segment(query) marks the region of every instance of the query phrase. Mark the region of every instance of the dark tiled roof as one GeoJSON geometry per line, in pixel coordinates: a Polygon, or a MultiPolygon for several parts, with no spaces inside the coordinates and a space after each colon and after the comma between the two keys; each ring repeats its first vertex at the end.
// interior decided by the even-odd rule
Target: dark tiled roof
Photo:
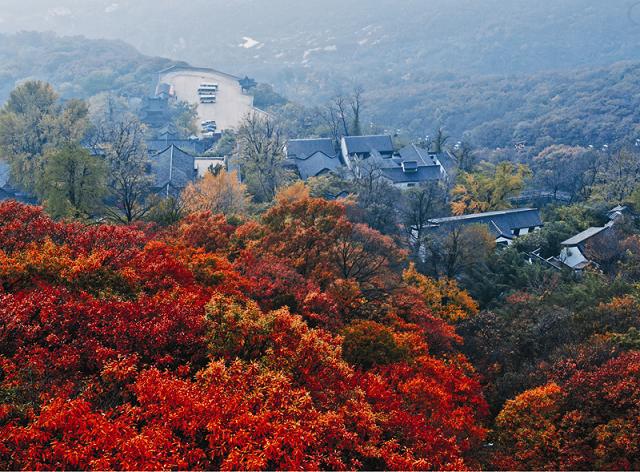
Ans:
{"type": "Polygon", "coordinates": [[[158,83],[157,87],[156,88],[156,94],[157,96],[163,94],[170,95],[171,93],[171,85],[167,83],[158,83]]]}
{"type": "Polygon", "coordinates": [[[450,174],[458,168],[458,162],[456,158],[452,154],[450,151],[445,151],[434,155],[435,156],[448,174],[450,174]]]}
{"type": "Polygon", "coordinates": [[[434,162],[428,155],[426,151],[414,145],[410,145],[403,148],[395,155],[391,158],[384,158],[376,154],[370,158],[380,169],[382,176],[390,180],[395,184],[416,183],[438,180],[442,178],[441,167],[434,162]]]}
{"type": "Polygon", "coordinates": [[[141,109],[141,120],[152,128],[161,126],[167,122],[170,118],[168,99],[162,97],[144,97],[141,109]]]}
{"type": "Polygon", "coordinates": [[[11,199],[14,199],[15,197],[16,196],[12,193],[2,188],[0,188],[0,201],[11,199]]]}
{"type": "Polygon", "coordinates": [[[402,161],[417,161],[420,165],[429,166],[436,165],[436,162],[430,157],[428,152],[424,149],[418,147],[412,144],[406,146],[398,151],[398,155],[402,161]]]}
{"type": "Polygon", "coordinates": [[[607,229],[609,227],[592,227],[562,242],[561,245],[566,246],[577,246],[583,243],[607,229]]]}
{"type": "Polygon", "coordinates": [[[406,160],[401,163],[402,169],[406,172],[416,172],[418,169],[418,162],[416,161],[410,161],[406,160]]]}
{"type": "Polygon", "coordinates": [[[0,201],[9,200],[15,200],[22,203],[29,204],[33,205],[37,203],[37,199],[22,193],[16,192],[11,189],[5,188],[0,188],[0,201]]]}
{"type": "Polygon", "coordinates": [[[336,152],[333,140],[329,139],[298,139],[294,140],[290,140],[287,145],[288,165],[297,168],[301,178],[305,180],[328,171],[333,171],[342,166],[339,156],[336,152]]]}
{"type": "Polygon", "coordinates": [[[288,141],[287,148],[287,153],[289,158],[294,158],[300,160],[306,159],[319,151],[329,157],[333,157],[337,154],[333,140],[328,138],[322,138],[320,139],[293,139],[288,141]]]}
{"type": "Polygon", "coordinates": [[[488,229],[495,234],[510,237],[513,230],[536,227],[539,227],[543,225],[538,209],[528,208],[516,209],[481,213],[441,218],[431,219],[430,222],[437,227],[447,227],[451,228],[463,225],[478,224],[482,224],[487,225],[488,229]]]}
{"type": "Polygon", "coordinates": [[[147,140],[146,143],[148,152],[152,156],[164,150],[173,145],[188,153],[195,155],[201,155],[211,148],[218,138],[198,139],[170,139],[167,135],[167,139],[157,139],[147,140]]]}
{"type": "Polygon", "coordinates": [[[195,158],[174,145],[171,146],[151,157],[151,170],[155,181],[154,188],[161,189],[169,186],[176,189],[181,189],[186,187],[194,178],[194,166],[195,158]]]}
{"type": "Polygon", "coordinates": [[[174,124],[169,123],[159,128],[156,132],[156,139],[161,140],[173,139],[174,140],[179,139],[180,134],[178,130],[174,124]]]}
{"type": "Polygon", "coordinates": [[[143,100],[142,112],[168,112],[168,102],[165,98],[161,97],[145,97],[143,100]]]}
{"type": "Polygon", "coordinates": [[[319,175],[327,171],[334,171],[342,166],[340,159],[336,156],[331,158],[322,153],[317,153],[310,158],[303,160],[296,159],[295,162],[302,179],[305,179],[319,175]]]}
{"type": "Polygon", "coordinates": [[[345,143],[349,154],[371,153],[372,151],[376,151],[380,153],[389,153],[394,151],[392,139],[390,135],[370,135],[368,136],[352,136],[344,137],[345,143]]]}
{"type": "Polygon", "coordinates": [[[402,167],[388,168],[382,168],[381,171],[382,175],[396,184],[405,183],[417,183],[436,180],[441,178],[440,166],[421,166],[417,168],[415,172],[405,172],[402,167]]]}

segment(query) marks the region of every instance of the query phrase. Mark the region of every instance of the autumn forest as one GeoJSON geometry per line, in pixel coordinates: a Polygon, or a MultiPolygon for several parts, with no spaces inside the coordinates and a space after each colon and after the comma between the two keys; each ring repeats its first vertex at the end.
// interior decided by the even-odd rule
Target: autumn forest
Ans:
{"type": "Polygon", "coordinates": [[[640,61],[640,3],[579,0],[527,2],[523,0],[356,0],[260,1],[190,0],[186,2],[66,0],[4,0],[0,15],[0,470],[640,470],[640,61]],[[53,31],[17,32],[25,26],[53,31]]]}
{"type": "Polygon", "coordinates": [[[406,263],[406,255],[387,236],[350,220],[350,205],[313,198],[300,188],[282,192],[260,222],[228,219],[208,212],[192,214],[171,227],[84,225],[53,221],[42,209],[13,202],[0,203],[0,346],[0,430],[0,468],[8,469],[325,469],[610,468],[635,468],[638,464],[638,331],[615,334],[637,324],[637,301],[632,294],[611,297],[623,287],[584,287],[574,296],[604,300],[571,316],[562,314],[566,328],[578,316],[587,332],[571,335],[548,319],[549,339],[517,342],[514,337],[531,335],[531,326],[553,309],[552,295],[513,294],[501,308],[511,315],[478,314],[478,306],[454,281],[423,276],[406,263]],[[510,370],[512,383],[527,369],[537,384],[491,411],[486,398],[498,399],[502,373],[510,370]],[[526,365],[544,341],[564,350],[555,363],[542,362],[534,372],[526,365]],[[462,350],[463,332],[469,337],[465,348],[477,362],[476,369],[462,350]],[[577,344],[552,338],[560,336],[586,340],[577,344]],[[522,318],[515,327],[506,320],[515,315],[522,318]]]}

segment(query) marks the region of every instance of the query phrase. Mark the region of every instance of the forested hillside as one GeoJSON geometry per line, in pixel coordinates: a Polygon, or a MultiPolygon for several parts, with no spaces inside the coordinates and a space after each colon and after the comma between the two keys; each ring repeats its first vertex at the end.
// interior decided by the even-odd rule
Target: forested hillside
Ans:
{"type": "Polygon", "coordinates": [[[640,134],[640,62],[624,62],[605,67],[563,72],[500,76],[470,76],[438,75],[426,80],[415,80],[383,89],[373,87],[367,94],[367,109],[375,121],[391,129],[398,128],[412,136],[419,136],[430,133],[437,127],[443,127],[453,136],[483,147],[508,147],[519,141],[540,149],[550,144],[587,145],[600,146],[629,139],[635,140],[640,134]]]}
{"type": "Polygon", "coordinates": [[[640,0],[269,0],[1,0],[0,31],[0,470],[640,470],[640,0]],[[218,113],[233,82],[188,77],[193,104],[163,92],[151,100],[160,70],[178,62],[253,78],[239,83],[261,110],[223,129],[218,113]]]}
{"type": "MultiPolygon", "coordinates": [[[[443,73],[396,82],[372,82],[364,88],[363,116],[379,129],[396,130],[411,137],[423,137],[441,126],[453,138],[484,147],[507,147],[516,142],[523,142],[539,150],[552,143],[598,146],[635,138],[638,133],[640,102],[640,64],[636,62],[622,62],[604,67],[523,75],[498,75],[474,76],[443,73]]],[[[35,78],[51,82],[64,98],[76,97],[87,98],[106,90],[138,99],[154,91],[157,71],[175,62],[168,59],[145,56],[126,44],[118,41],[92,40],[81,37],[60,37],[47,33],[21,33],[0,37],[0,101],[4,101],[17,82],[35,78]]],[[[282,100],[261,86],[255,103],[260,107],[273,103],[282,104],[282,100]]],[[[296,101],[310,110],[316,104],[322,106],[326,101],[310,97],[296,101]]],[[[348,92],[353,86],[352,82],[339,80],[334,82],[348,92]]],[[[313,88],[313,80],[306,85],[313,88]]],[[[326,97],[332,96],[327,89],[326,97]]]]}
{"type": "MultiPolygon", "coordinates": [[[[236,131],[224,134],[211,153],[224,149],[231,166],[209,167],[203,176],[172,180],[173,158],[187,165],[174,168],[186,177],[194,171],[195,158],[173,146],[167,156],[169,180],[163,180],[162,153],[149,155],[145,142],[146,127],[113,96],[105,108],[92,113],[90,101],[61,98],[49,83],[28,80],[13,90],[0,112],[0,152],[11,168],[13,184],[43,206],[18,204],[6,190],[0,200],[0,470],[139,469],[585,470],[640,469],[640,185],[640,147],[621,140],[601,149],[553,144],[541,152],[481,150],[450,143],[441,129],[430,143],[415,141],[412,150],[448,160],[447,172],[404,188],[383,177],[374,157],[353,159],[354,171],[338,168],[302,179],[285,152],[287,125],[313,118],[332,111],[340,133],[359,129],[358,92],[322,109],[302,108],[271,96],[276,114],[247,116],[236,131]],[[514,209],[520,200],[543,209],[514,209]]],[[[619,71],[617,83],[633,78],[634,66],[619,71]]],[[[612,88],[616,108],[629,91],[612,88]]],[[[378,142],[378,137],[347,136],[349,141],[378,142]]],[[[600,89],[589,87],[586,75],[580,85],[596,97],[600,89]]],[[[548,140],[563,141],[544,128],[548,140]]]]}
{"type": "Polygon", "coordinates": [[[425,79],[435,72],[443,71],[480,74],[529,73],[545,70],[604,65],[617,61],[638,58],[640,10],[632,0],[601,1],[597,0],[541,0],[533,3],[526,0],[404,0],[400,3],[394,0],[311,0],[302,5],[294,0],[235,0],[192,0],[176,6],[176,2],[148,0],[125,1],[99,0],[4,0],[1,15],[0,31],[51,30],[63,34],[80,34],[96,37],[124,39],[146,53],[187,60],[197,65],[210,64],[235,72],[244,70],[294,87],[309,81],[297,81],[294,75],[357,79],[373,83],[405,80],[407,73],[414,79],[425,79]]]}
{"type": "Polygon", "coordinates": [[[49,33],[40,33],[31,32],[12,35],[0,35],[0,102],[4,102],[17,83],[29,79],[44,80],[54,84],[63,97],[86,98],[102,92],[111,91],[117,94],[139,97],[145,96],[153,92],[157,79],[157,71],[176,63],[167,59],[144,56],[131,46],[119,41],[92,40],[81,37],[62,37],[49,33]]]}

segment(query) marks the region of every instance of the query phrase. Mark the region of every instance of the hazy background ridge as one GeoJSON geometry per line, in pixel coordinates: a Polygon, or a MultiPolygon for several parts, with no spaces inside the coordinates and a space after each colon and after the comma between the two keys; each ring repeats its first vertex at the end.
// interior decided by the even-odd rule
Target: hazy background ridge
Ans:
{"type": "Polygon", "coordinates": [[[307,107],[324,103],[327,99],[358,84],[365,88],[365,118],[387,131],[423,136],[442,126],[454,137],[488,147],[507,146],[523,141],[541,148],[550,143],[602,145],[640,133],[640,94],[640,3],[636,0],[541,0],[534,2],[522,0],[314,0],[302,2],[290,0],[153,0],[3,0],[0,12],[0,101],[18,82],[32,77],[50,81],[66,97],[88,97],[106,90],[137,98],[153,92],[157,71],[178,60],[268,82],[288,98],[307,107]],[[24,30],[53,31],[62,37],[36,33],[6,34],[24,30]]]}
{"type": "Polygon", "coordinates": [[[391,84],[400,81],[427,80],[430,74],[441,72],[480,74],[530,73],[545,70],[566,70],[578,67],[605,65],[618,61],[637,59],[640,43],[640,7],[630,0],[542,0],[534,2],[527,0],[311,0],[303,2],[288,0],[193,0],[178,2],[170,0],[4,0],[0,16],[0,31],[49,30],[66,35],[80,34],[95,38],[123,39],[147,54],[159,55],[224,69],[234,73],[246,72],[273,83],[293,97],[311,95],[305,86],[309,76],[321,84],[337,76],[362,82],[391,84]]]}

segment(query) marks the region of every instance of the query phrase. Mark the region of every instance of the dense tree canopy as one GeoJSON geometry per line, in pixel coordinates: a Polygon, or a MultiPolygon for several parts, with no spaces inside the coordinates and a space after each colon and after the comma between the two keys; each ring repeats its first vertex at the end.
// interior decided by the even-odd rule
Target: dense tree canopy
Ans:
{"type": "MultiPolygon", "coordinates": [[[[409,78],[376,99],[357,86],[352,94],[339,93],[317,110],[288,102],[266,85],[255,87],[256,99],[272,109],[246,118],[238,130],[225,133],[208,155],[227,155],[239,173],[213,169],[173,198],[153,195],[145,128],[134,115],[136,97],[114,97],[109,91],[145,96],[151,65],[124,46],[100,49],[99,57],[115,60],[107,65],[82,59],[89,51],[73,49],[65,60],[69,42],[48,37],[62,48],[49,58],[52,77],[61,87],[61,98],[48,83],[28,80],[17,86],[0,112],[0,151],[13,169],[13,185],[39,199],[44,208],[0,201],[0,469],[639,469],[640,359],[640,228],[640,155],[637,141],[637,64],[622,64],[572,77],[554,73],[525,78],[462,79],[443,75],[423,84],[409,78]],[[400,147],[414,139],[435,151],[450,151],[458,163],[445,180],[402,190],[381,179],[380,168],[363,158],[349,171],[327,174],[301,182],[286,168],[286,135],[337,136],[379,130],[369,119],[381,107],[398,128],[394,143],[400,147]],[[499,248],[486,225],[458,226],[447,232],[430,231],[432,217],[503,209],[541,201],[544,227],[499,248]],[[558,259],[563,241],[588,228],[608,224],[602,237],[579,248],[592,263],[580,273],[564,268],[558,259]],[[99,94],[86,102],[69,97],[99,94]],[[612,219],[611,207],[626,204],[612,219]]],[[[185,136],[194,132],[194,107],[175,103],[171,120],[185,136]]],[[[0,45],[0,76],[14,80],[13,72],[2,69],[4,45],[0,45]]],[[[34,51],[50,50],[36,34],[34,51]]]]}
{"type": "Polygon", "coordinates": [[[456,348],[459,342],[440,307],[445,295],[433,298],[438,285],[420,281],[414,276],[404,282],[395,264],[403,256],[386,237],[347,219],[343,205],[303,196],[298,199],[282,197],[262,222],[231,223],[210,213],[195,214],[162,231],[145,226],[88,226],[53,221],[38,208],[7,202],[0,204],[0,460],[1,468],[230,469],[364,468],[433,469],[475,467],[473,455],[486,433],[480,422],[487,410],[472,368],[456,348]],[[315,247],[307,262],[302,250],[315,247]],[[379,345],[389,346],[381,356],[379,345]]]}
{"type": "Polygon", "coordinates": [[[29,81],[17,87],[11,94],[9,99],[0,110],[0,151],[11,167],[14,184],[32,193],[36,190],[36,183],[42,174],[44,166],[44,153],[48,150],[75,143],[83,137],[88,125],[86,105],[82,101],[73,100],[61,105],[58,95],[49,84],[39,81],[29,81]]]}

